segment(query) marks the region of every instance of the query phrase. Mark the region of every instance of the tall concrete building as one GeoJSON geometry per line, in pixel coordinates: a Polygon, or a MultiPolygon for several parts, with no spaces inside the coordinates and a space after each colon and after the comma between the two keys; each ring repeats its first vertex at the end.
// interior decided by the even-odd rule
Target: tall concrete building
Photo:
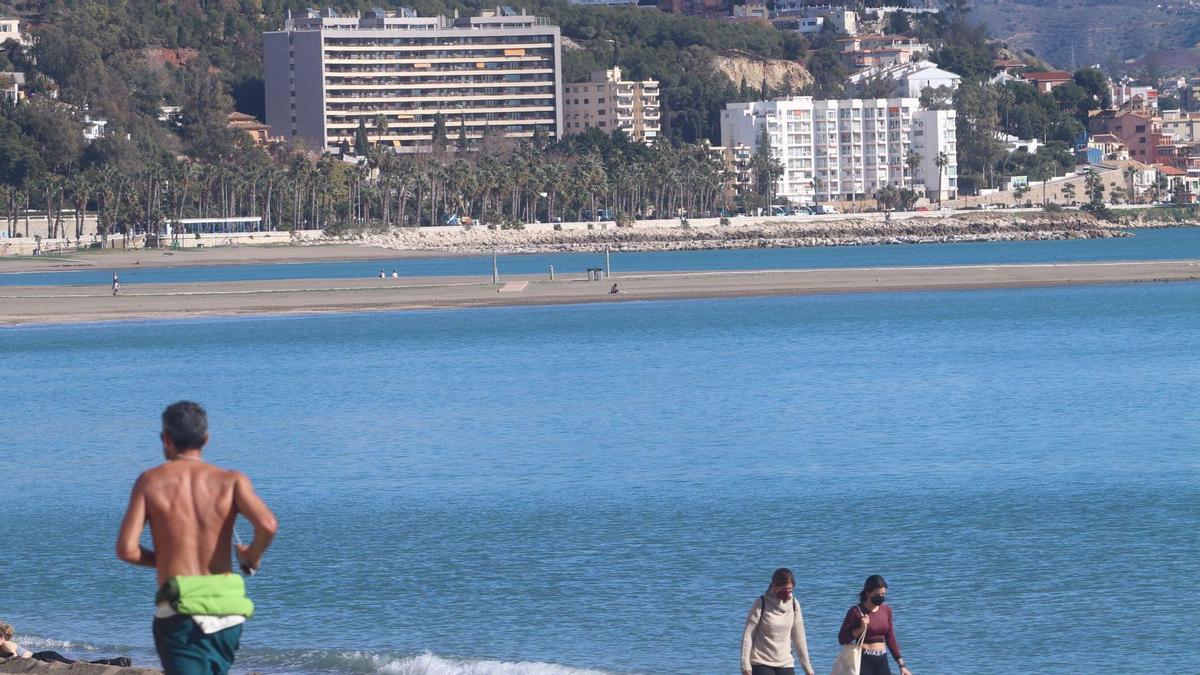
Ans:
{"type": "Polygon", "coordinates": [[[756,149],[764,128],[773,153],[784,169],[777,186],[777,195],[795,202],[804,203],[873,198],[878,190],[887,186],[916,189],[933,197],[947,194],[947,186],[957,186],[953,111],[920,111],[916,98],[823,100],[799,96],[771,101],[727,104],[721,115],[721,140],[725,148],[742,144],[756,149]],[[909,167],[910,151],[921,156],[915,173],[909,167]],[[935,163],[940,152],[947,163],[938,170],[935,163]]]}
{"type": "Polygon", "coordinates": [[[588,81],[566,84],[563,104],[565,133],[581,133],[591,128],[596,128],[608,134],[619,129],[625,132],[632,140],[649,143],[659,136],[661,129],[661,113],[659,103],[659,83],[654,80],[632,81],[623,80],[620,68],[616,67],[608,70],[591,73],[588,81]]]}
{"type": "Polygon", "coordinates": [[[273,135],[300,142],[313,150],[334,151],[343,141],[352,144],[361,121],[370,139],[406,152],[429,149],[437,116],[441,115],[452,143],[464,128],[468,139],[474,142],[490,132],[513,138],[530,138],[539,132],[553,139],[562,135],[560,30],[545,19],[498,8],[475,17],[419,17],[406,9],[396,13],[374,10],[363,15],[340,17],[333,10],[311,11],[301,18],[288,18],[284,30],[264,33],[264,72],[267,122],[273,135]]]}

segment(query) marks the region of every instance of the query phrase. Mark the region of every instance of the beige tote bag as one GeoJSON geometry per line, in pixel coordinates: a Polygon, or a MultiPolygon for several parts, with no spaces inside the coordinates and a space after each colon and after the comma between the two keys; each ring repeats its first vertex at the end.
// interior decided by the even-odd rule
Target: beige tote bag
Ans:
{"type": "MultiPolygon", "coordinates": [[[[831,675],[859,675],[861,670],[862,644],[865,639],[867,631],[865,629],[863,633],[857,641],[844,645],[835,660],[832,669],[831,675]]],[[[860,608],[860,615],[865,616],[860,608]]]]}

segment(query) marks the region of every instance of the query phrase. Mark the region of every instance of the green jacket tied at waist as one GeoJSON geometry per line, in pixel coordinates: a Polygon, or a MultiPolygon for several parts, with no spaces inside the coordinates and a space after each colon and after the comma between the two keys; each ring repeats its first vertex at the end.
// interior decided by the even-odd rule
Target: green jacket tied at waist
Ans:
{"type": "Polygon", "coordinates": [[[178,613],[184,615],[202,615],[225,616],[238,615],[250,618],[254,611],[254,604],[245,594],[244,577],[233,573],[216,575],[178,576],[170,578],[159,590],[156,596],[156,602],[166,602],[178,613]]]}

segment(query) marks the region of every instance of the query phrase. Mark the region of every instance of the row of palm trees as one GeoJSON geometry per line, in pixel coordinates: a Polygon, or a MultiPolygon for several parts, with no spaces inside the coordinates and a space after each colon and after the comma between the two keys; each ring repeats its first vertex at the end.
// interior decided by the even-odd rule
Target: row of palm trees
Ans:
{"type": "Polygon", "coordinates": [[[190,218],[260,217],[263,230],[326,229],[436,225],[468,217],[484,223],[506,226],[542,220],[577,220],[605,211],[636,217],[668,217],[714,211],[732,206],[726,186],[729,176],[719,156],[700,145],[675,147],[664,143],[650,147],[626,143],[584,148],[564,142],[541,148],[526,142],[488,150],[453,150],[449,147],[424,154],[400,154],[378,147],[351,161],[328,155],[317,157],[286,149],[245,148],[234,160],[211,164],[167,156],[122,171],[113,166],[94,166],[69,175],[43,174],[16,185],[0,185],[0,202],[9,236],[29,235],[29,213],[48,216],[50,238],[80,238],[84,231],[84,213],[95,212],[101,235],[165,232],[168,221],[190,218]]]}

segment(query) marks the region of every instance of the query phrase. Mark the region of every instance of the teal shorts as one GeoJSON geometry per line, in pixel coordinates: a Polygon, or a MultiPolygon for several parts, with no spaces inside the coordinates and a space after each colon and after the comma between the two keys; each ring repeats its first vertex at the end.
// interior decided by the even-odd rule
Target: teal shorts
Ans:
{"type": "Polygon", "coordinates": [[[235,653],[239,646],[243,625],[238,625],[210,634],[205,635],[189,616],[178,615],[164,619],[155,618],[153,622],[153,632],[155,645],[165,675],[225,675],[234,663],[235,653]]]}

